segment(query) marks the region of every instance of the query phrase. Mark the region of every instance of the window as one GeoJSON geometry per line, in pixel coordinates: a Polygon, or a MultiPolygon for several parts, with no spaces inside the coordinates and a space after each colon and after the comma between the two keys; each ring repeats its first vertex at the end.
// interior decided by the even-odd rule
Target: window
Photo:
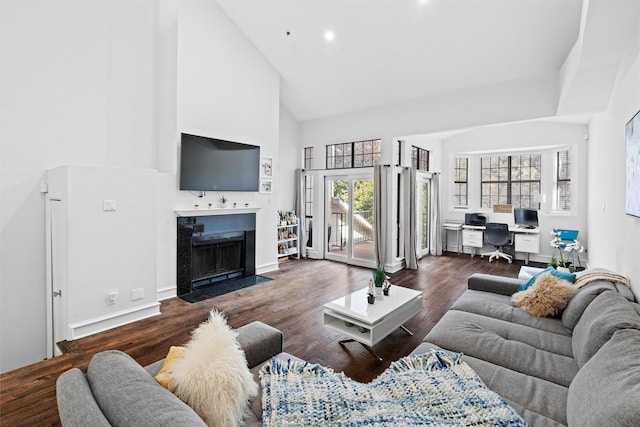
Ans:
{"type": "Polygon", "coordinates": [[[412,146],[412,150],[411,154],[412,158],[412,167],[413,167],[419,170],[428,171],[429,169],[429,151],[418,147],[412,146]]]}
{"type": "Polygon", "coordinates": [[[328,145],[326,147],[326,169],[354,168],[370,167],[381,160],[381,139],[370,140],[328,145]]]}
{"type": "Polygon", "coordinates": [[[311,169],[312,167],[313,153],[313,147],[305,147],[304,150],[304,164],[303,168],[306,169],[311,169]]]}
{"type": "Polygon", "coordinates": [[[541,154],[524,154],[518,155],[490,156],[481,158],[481,207],[490,208],[497,204],[508,204],[516,208],[540,209],[539,201],[541,168],[541,154]]]}
{"type": "Polygon", "coordinates": [[[566,150],[555,152],[555,192],[554,209],[558,211],[571,211],[571,189],[570,168],[571,164],[570,159],[570,150],[566,150]]]}
{"type": "Polygon", "coordinates": [[[455,159],[454,174],[454,205],[457,207],[468,206],[468,158],[464,157],[458,157],[455,159]]]}

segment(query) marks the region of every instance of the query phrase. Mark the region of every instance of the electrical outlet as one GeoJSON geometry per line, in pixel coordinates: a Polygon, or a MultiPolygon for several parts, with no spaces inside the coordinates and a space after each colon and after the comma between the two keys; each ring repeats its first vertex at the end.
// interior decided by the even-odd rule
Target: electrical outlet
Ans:
{"type": "Polygon", "coordinates": [[[133,301],[140,300],[144,298],[144,288],[140,288],[136,289],[133,289],[131,292],[131,301],[133,301]]]}
{"type": "Polygon", "coordinates": [[[116,211],[116,200],[109,200],[105,199],[104,201],[103,199],[103,211],[116,211]]]}
{"type": "Polygon", "coordinates": [[[112,305],[116,304],[117,300],[117,288],[116,290],[109,293],[108,293],[107,297],[107,301],[108,305],[112,305]]]}

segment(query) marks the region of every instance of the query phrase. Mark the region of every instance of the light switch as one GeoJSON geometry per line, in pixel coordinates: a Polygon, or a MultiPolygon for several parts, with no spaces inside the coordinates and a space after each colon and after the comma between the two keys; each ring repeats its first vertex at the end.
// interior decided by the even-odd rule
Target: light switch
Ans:
{"type": "Polygon", "coordinates": [[[116,200],[109,200],[105,199],[104,201],[103,199],[103,211],[116,211],[116,200]]]}

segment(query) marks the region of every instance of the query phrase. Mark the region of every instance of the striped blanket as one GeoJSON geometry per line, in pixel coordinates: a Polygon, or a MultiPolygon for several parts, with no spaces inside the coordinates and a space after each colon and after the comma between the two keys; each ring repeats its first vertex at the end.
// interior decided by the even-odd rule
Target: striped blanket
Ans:
{"type": "Polygon", "coordinates": [[[451,358],[441,350],[433,350],[423,355],[406,357],[394,363],[377,378],[368,384],[359,383],[320,365],[291,361],[283,362],[274,358],[262,368],[260,374],[263,392],[263,422],[265,426],[391,426],[411,426],[426,425],[449,426],[477,426],[481,425],[524,426],[528,425],[500,396],[486,387],[482,381],[468,365],[461,360],[461,355],[451,358]]]}

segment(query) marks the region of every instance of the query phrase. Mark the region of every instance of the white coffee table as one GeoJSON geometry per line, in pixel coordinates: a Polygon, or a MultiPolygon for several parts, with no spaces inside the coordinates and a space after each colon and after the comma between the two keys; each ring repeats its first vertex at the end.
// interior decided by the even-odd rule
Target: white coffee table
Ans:
{"type": "Polygon", "coordinates": [[[324,305],[324,325],[350,338],[339,342],[342,344],[352,341],[360,342],[367,350],[379,360],[383,359],[374,353],[370,347],[376,344],[400,327],[411,335],[413,334],[402,325],[422,309],[422,292],[393,285],[390,289],[390,295],[376,297],[374,304],[368,304],[367,299],[368,288],[364,288],[330,302],[324,305]]]}

